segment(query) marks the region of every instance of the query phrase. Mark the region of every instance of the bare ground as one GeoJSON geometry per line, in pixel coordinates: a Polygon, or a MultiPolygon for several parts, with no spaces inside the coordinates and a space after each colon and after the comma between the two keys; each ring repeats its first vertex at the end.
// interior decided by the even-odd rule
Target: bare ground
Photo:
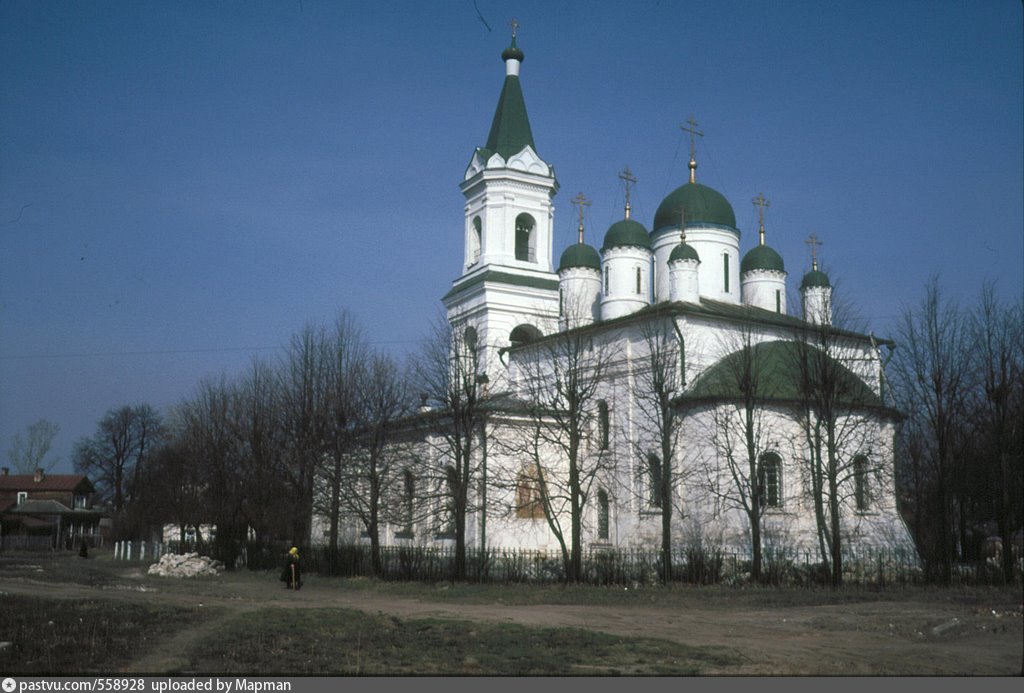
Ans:
{"type": "MultiPolygon", "coordinates": [[[[1021,675],[1024,670],[1024,632],[1019,595],[1000,590],[967,596],[955,591],[908,590],[896,599],[890,596],[841,604],[806,606],[752,605],[749,595],[732,599],[719,593],[707,600],[699,588],[652,606],[606,604],[588,605],[521,605],[462,603],[454,600],[430,601],[430,587],[424,588],[424,598],[399,597],[368,589],[346,589],[344,581],[310,575],[301,591],[287,591],[273,573],[226,573],[217,578],[200,580],[147,577],[139,566],[106,562],[116,576],[103,584],[87,585],[9,571],[4,561],[0,565],[0,592],[58,598],[101,598],[220,607],[221,617],[172,635],[154,652],[125,665],[124,670],[136,673],[172,673],[183,666],[188,647],[215,632],[219,625],[248,611],[267,608],[354,609],[406,619],[431,618],[505,622],[537,627],[574,627],[625,636],[656,638],[694,646],[721,646],[741,655],[743,664],[704,672],[709,674],[862,675],[1021,675]]],[[[90,568],[104,563],[90,561],[90,568]]]]}

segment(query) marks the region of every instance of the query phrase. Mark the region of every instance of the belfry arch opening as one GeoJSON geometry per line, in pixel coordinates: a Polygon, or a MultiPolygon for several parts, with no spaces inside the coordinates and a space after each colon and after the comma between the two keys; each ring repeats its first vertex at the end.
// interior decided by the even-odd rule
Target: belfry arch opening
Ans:
{"type": "Polygon", "coordinates": [[[532,216],[526,213],[522,213],[517,216],[515,222],[515,259],[521,261],[532,262],[536,262],[536,223],[532,216]]]}
{"type": "Polygon", "coordinates": [[[512,330],[510,334],[510,346],[515,347],[526,345],[539,339],[544,335],[534,326],[527,324],[521,324],[512,330]]]}

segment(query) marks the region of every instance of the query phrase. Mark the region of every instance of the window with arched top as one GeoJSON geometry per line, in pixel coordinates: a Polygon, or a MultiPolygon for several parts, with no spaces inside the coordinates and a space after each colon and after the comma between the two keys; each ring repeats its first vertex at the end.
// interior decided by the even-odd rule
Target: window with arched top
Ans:
{"type": "Polygon", "coordinates": [[[609,523],[610,507],[608,493],[603,489],[599,489],[597,494],[598,516],[598,540],[608,540],[610,535],[609,531],[610,521],[609,523]]]}
{"type": "Polygon", "coordinates": [[[515,259],[528,262],[536,262],[536,224],[532,216],[523,212],[515,218],[515,259]]]}
{"type": "Polygon", "coordinates": [[[473,232],[471,254],[471,262],[475,262],[478,261],[482,251],[482,219],[477,215],[472,221],[473,227],[473,232]]]}
{"type": "Polygon", "coordinates": [[[607,296],[609,291],[609,267],[605,265],[603,274],[604,278],[603,291],[604,295],[607,296]]]}
{"type": "Polygon", "coordinates": [[[635,268],[635,292],[638,296],[642,294],[642,274],[641,269],[639,266],[635,268]]]}
{"type": "Polygon", "coordinates": [[[610,428],[610,420],[608,403],[604,400],[598,400],[598,441],[600,450],[606,450],[609,448],[610,428]]]}
{"type": "Polygon", "coordinates": [[[769,508],[777,508],[782,506],[782,493],[781,458],[775,453],[769,452],[761,455],[760,461],[758,482],[762,507],[769,508]]]}
{"type": "Polygon", "coordinates": [[[466,347],[471,350],[476,348],[478,339],[477,330],[472,326],[468,326],[464,332],[464,342],[466,347]]]}
{"type": "Polygon", "coordinates": [[[723,291],[727,293],[730,291],[730,261],[728,253],[723,253],[723,291]]]}
{"type": "Polygon", "coordinates": [[[868,477],[869,473],[867,456],[862,455],[857,455],[854,459],[853,465],[854,469],[855,501],[857,511],[865,511],[869,509],[870,499],[868,477]]]}

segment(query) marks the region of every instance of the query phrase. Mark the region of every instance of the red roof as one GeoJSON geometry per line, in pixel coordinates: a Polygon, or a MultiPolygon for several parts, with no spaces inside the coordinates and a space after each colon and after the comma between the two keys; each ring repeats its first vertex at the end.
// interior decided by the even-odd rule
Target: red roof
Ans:
{"type": "Polygon", "coordinates": [[[84,484],[88,487],[82,490],[89,492],[93,490],[91,483],[85,475],[77,474],[44,474],[40,481],[36,481],[34,474],[24,475],[0,475],[0,491],[66,491],[71,492],[79,490],[80,485],[84,484]]]}

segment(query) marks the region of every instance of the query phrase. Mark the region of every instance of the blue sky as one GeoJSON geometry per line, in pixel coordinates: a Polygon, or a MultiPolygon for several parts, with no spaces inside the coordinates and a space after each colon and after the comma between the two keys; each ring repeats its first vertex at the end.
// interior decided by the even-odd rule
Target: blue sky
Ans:
{"type": "Polygon", "coordinates": [[[938,272],[949,295],[970,304],[986,279],[997,280],[1000,295],[1018,301],[1024,289],[1022,5],[1016,0],[976,2],[579,2],[250,0],[235,2],[52,2],[1,0],[0,22],[0,454],[14,433],[43,417],[62,426],[56,450],[68,470],[74,440],[91,434],[108,408],[145,401],[162,410],[191,394],[202,377],[241,373],[255,357],[270,359],[306,323],[330,323],[342,308],[350,311],[375,343],[398,354],[414,349],[441,308],[439,300],[461,270],[463,201],[457,187],[474,147],[484,144],[505,71],[499,55],[509,41],[508,20],[518,19],[523,88],[539,155],[555,165],[557,177],[555,258],[576,236],[571,198],[581,191],[593,201],[586,220],[588,240],[596,244],[622,212],[621,169],[628,164],[639,180],[633,195],[634,217],[648,226],[661,199],[687,178],[688,141],[678,127],[692,112],[705,134],[697,148],[698,180],[724,193],[736,211],[744,251],[756,243],[757,213],[750,200],[760,191],[768,198],[767,241],[784,256],[792,292],[810,263],[804,238],[818,234],[824,267],[877,334],[891,335],[902,305],[918,301],[928,278],[938,272]]]}

